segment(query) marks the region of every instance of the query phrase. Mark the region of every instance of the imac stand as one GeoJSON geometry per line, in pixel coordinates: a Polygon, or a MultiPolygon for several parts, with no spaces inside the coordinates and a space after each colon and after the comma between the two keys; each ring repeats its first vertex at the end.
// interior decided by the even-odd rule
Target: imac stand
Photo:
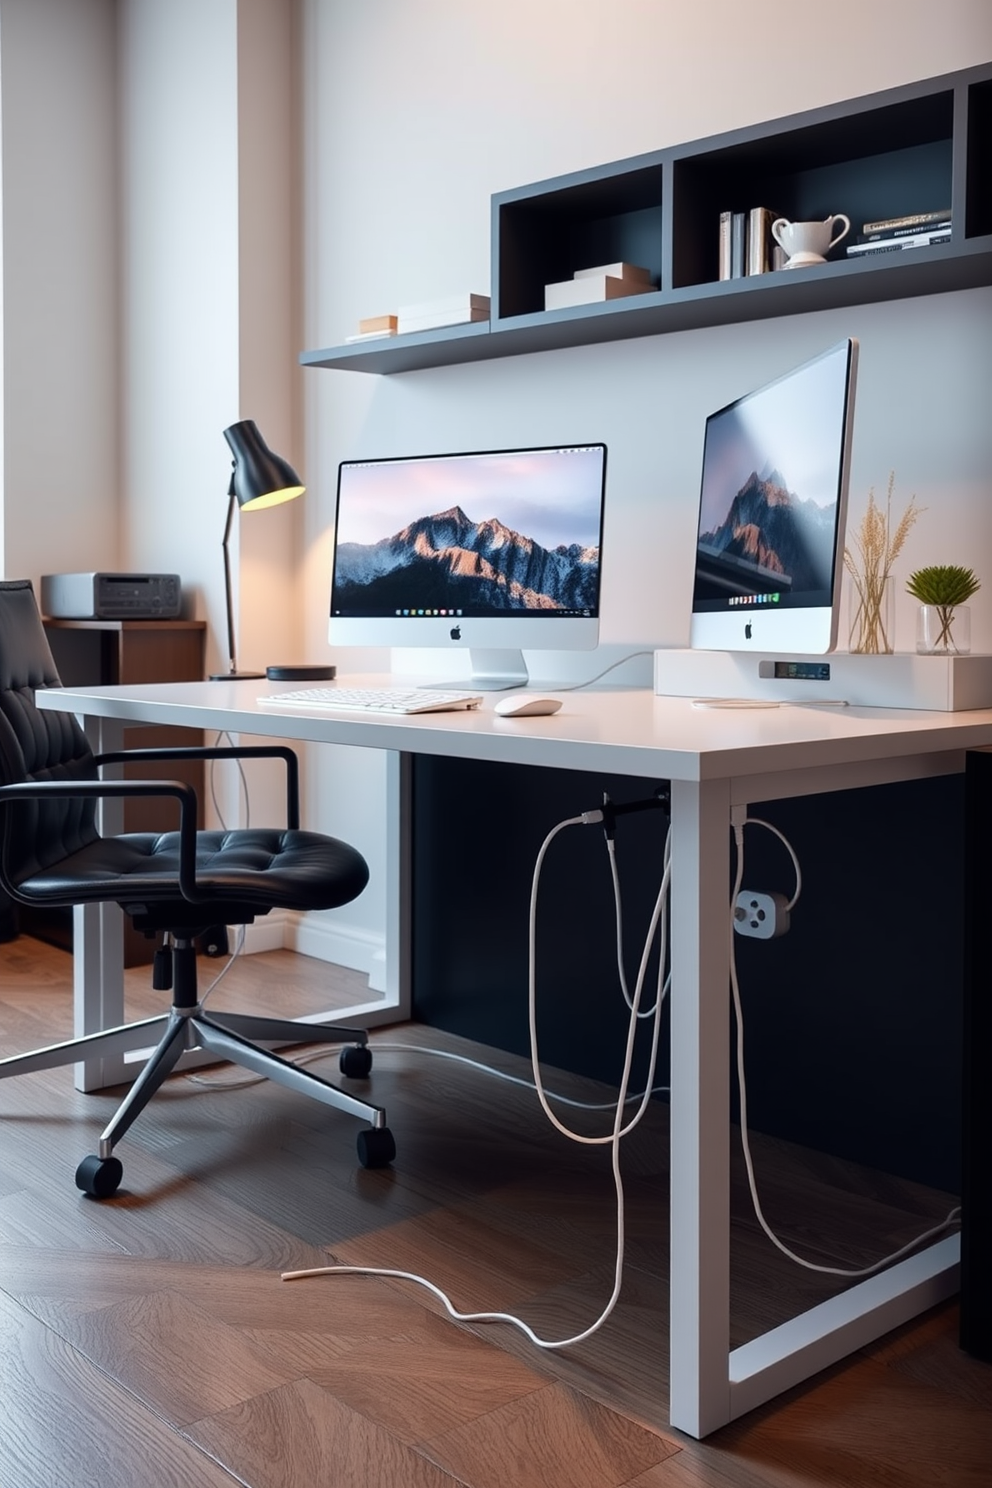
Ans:
{"type": "Polygon", "coordinates": [[[526,688],[529,678],[522,651],[514,649],[469,648],[470,676],[451,682],[433,682],[421,684],[428,687],[455,688],[464,690],[469,688],[484,692],[526,688]]]}

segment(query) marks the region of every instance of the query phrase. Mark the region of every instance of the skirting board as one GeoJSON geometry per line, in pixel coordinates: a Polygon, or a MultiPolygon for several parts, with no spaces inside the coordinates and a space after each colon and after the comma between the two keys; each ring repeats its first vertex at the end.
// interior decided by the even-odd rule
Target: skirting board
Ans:
{"type": "MultiPolygon", "coordinates": [[[[279,949],[290,949],[310,957],[367,974],[370,980],[370,991],[385,991],[385,938],[358,928],[330,924],[316,916],[276,910],[245,927],[243,954],[252,954],[279,949]]],[[[228,927],[231,949],[237,944],[238,927],[228,927]]]]}
{"type": "Polygon", "coordinates": [[[706,698],[735,698],[786,702],[845,701],[850,705],[949,712],[992,708],[992,655],[923,655],[912,653],[877,655],[836,653],[815,657],[673,649],[654,652],[654,692],[658,695],[706,698]]]}

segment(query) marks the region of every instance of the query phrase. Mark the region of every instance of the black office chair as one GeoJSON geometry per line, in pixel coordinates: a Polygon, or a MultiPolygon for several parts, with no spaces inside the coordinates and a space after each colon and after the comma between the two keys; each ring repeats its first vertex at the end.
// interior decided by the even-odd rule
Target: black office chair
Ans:
{"type": "Polygon", "coordinates": [[[271,1018],[204,1011],[197,994],[196,940],[212,927],[245,924],[275,908],[307,911],[341,906],[359,896],[369,879],[366,862],[354,848],[333,838],[299,830],[298,764],[294,751],[282,746],[129,750],[95,756],[73,715],[36,708],[35,691],[60,684],[30,581],[0,581],[0,826],[0,885],[17,903],[42,908],[116,902],[140,931],[163,938],[156,956],[155,986],[173,992],[171,1012],[0,1061],[1,1078],[157,1044],[101,1138],[98,1155],[85,1158],[76,1171],[76,1185],[96,1199],[114,1194],[124,1171],[113,1149],[185,1051],[199,1048],[373,1123],[358,1135],[358,1156],[364,1167],[386,1166],[396,1153],[382,1109],[277,1056],[266,1044],[351,1041],[339,1058],[343,1075],[366,1078],[372,1065],[366,1031],[271,1018]],[[197,798],[192,787],[181,781],[101,779],[102,767],[134,761],[275,757],[285,760],[287,775],[287,825],[285,829],[197,830],[197,798]],[[166,795],[179,801],[179,831],[101,836],[95,820],[99,798],[166,795]]]}

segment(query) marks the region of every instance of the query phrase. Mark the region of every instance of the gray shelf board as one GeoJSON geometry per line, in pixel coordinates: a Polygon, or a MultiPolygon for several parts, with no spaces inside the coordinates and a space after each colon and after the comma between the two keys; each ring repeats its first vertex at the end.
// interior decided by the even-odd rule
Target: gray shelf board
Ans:
{"type": "Polygon", "coordinates": [[[300,354],[301,365],[380,374],[389,374],[615,341],[759,319],[979,287],[992,283],[992,236],[905,252],[898,256],[882,255],[856,263],[840,261],[791,272],[787,270],[749,278],[700,284],[610,302],[514,317],[490,324],[483,323],[300,354]]]}
{"type": "Polygon", "coordinates": [[[379,373],[397,372],[484,359],[487,354],[483,347],[489,337],[490,325],[489,320],[433,329],[428,331],[376,338],[321,350],[305,351],[299,354],[300,365],[379,373]]]}

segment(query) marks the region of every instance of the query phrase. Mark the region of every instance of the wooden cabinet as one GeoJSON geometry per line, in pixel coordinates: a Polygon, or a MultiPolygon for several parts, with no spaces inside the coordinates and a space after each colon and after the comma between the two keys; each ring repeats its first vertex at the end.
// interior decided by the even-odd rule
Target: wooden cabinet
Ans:
{"type": "MultiPolygon", "coordinates": [[[[61,681],[67,686],[202,680],[204,674],[206,622],[150,620],[75,620],[47,618],[44,625],[61,681]]],[[[126,831],[162,831],[175,829],[179,821],[174,803],[159,799],[127,801],[123,821],[126,831]]],[[[173,728],[135,727],[125,730],[126,748],[198,745],[204,743],[201,731],[173,728]]],[[[71,947],[71,911],[38,913],[21,909],[20,926],[29,933],[71,947]]],[[[196,790],[203,809],[204,763],[196,761],[127,768],[129,778],[169,778],[187,780],[196,790]]],[[[132,966],[152,960],[154,941],[138,933],[125,922],[125,963],[132,966]]]]}
{"type": "Polygon", "coordinates": [[[992,284],[992,63],[975,68],[500,193],[492,197],[492,317],[490,321],[301,353],[302,365],[389,373],[974,287],[992,284]],[[841,244],[823,265],[721,281],[718,276],[719,214],[760,206],[800,221],[846,212],[856,233],[866,221],[950,207],[953,221],[950,242],[851,260],[841,244]],[[652,271],[653,291],[603,303],[544,311],[544,284],[572,277],[575,270],[619,261],[634,262],[652,271]]]}

